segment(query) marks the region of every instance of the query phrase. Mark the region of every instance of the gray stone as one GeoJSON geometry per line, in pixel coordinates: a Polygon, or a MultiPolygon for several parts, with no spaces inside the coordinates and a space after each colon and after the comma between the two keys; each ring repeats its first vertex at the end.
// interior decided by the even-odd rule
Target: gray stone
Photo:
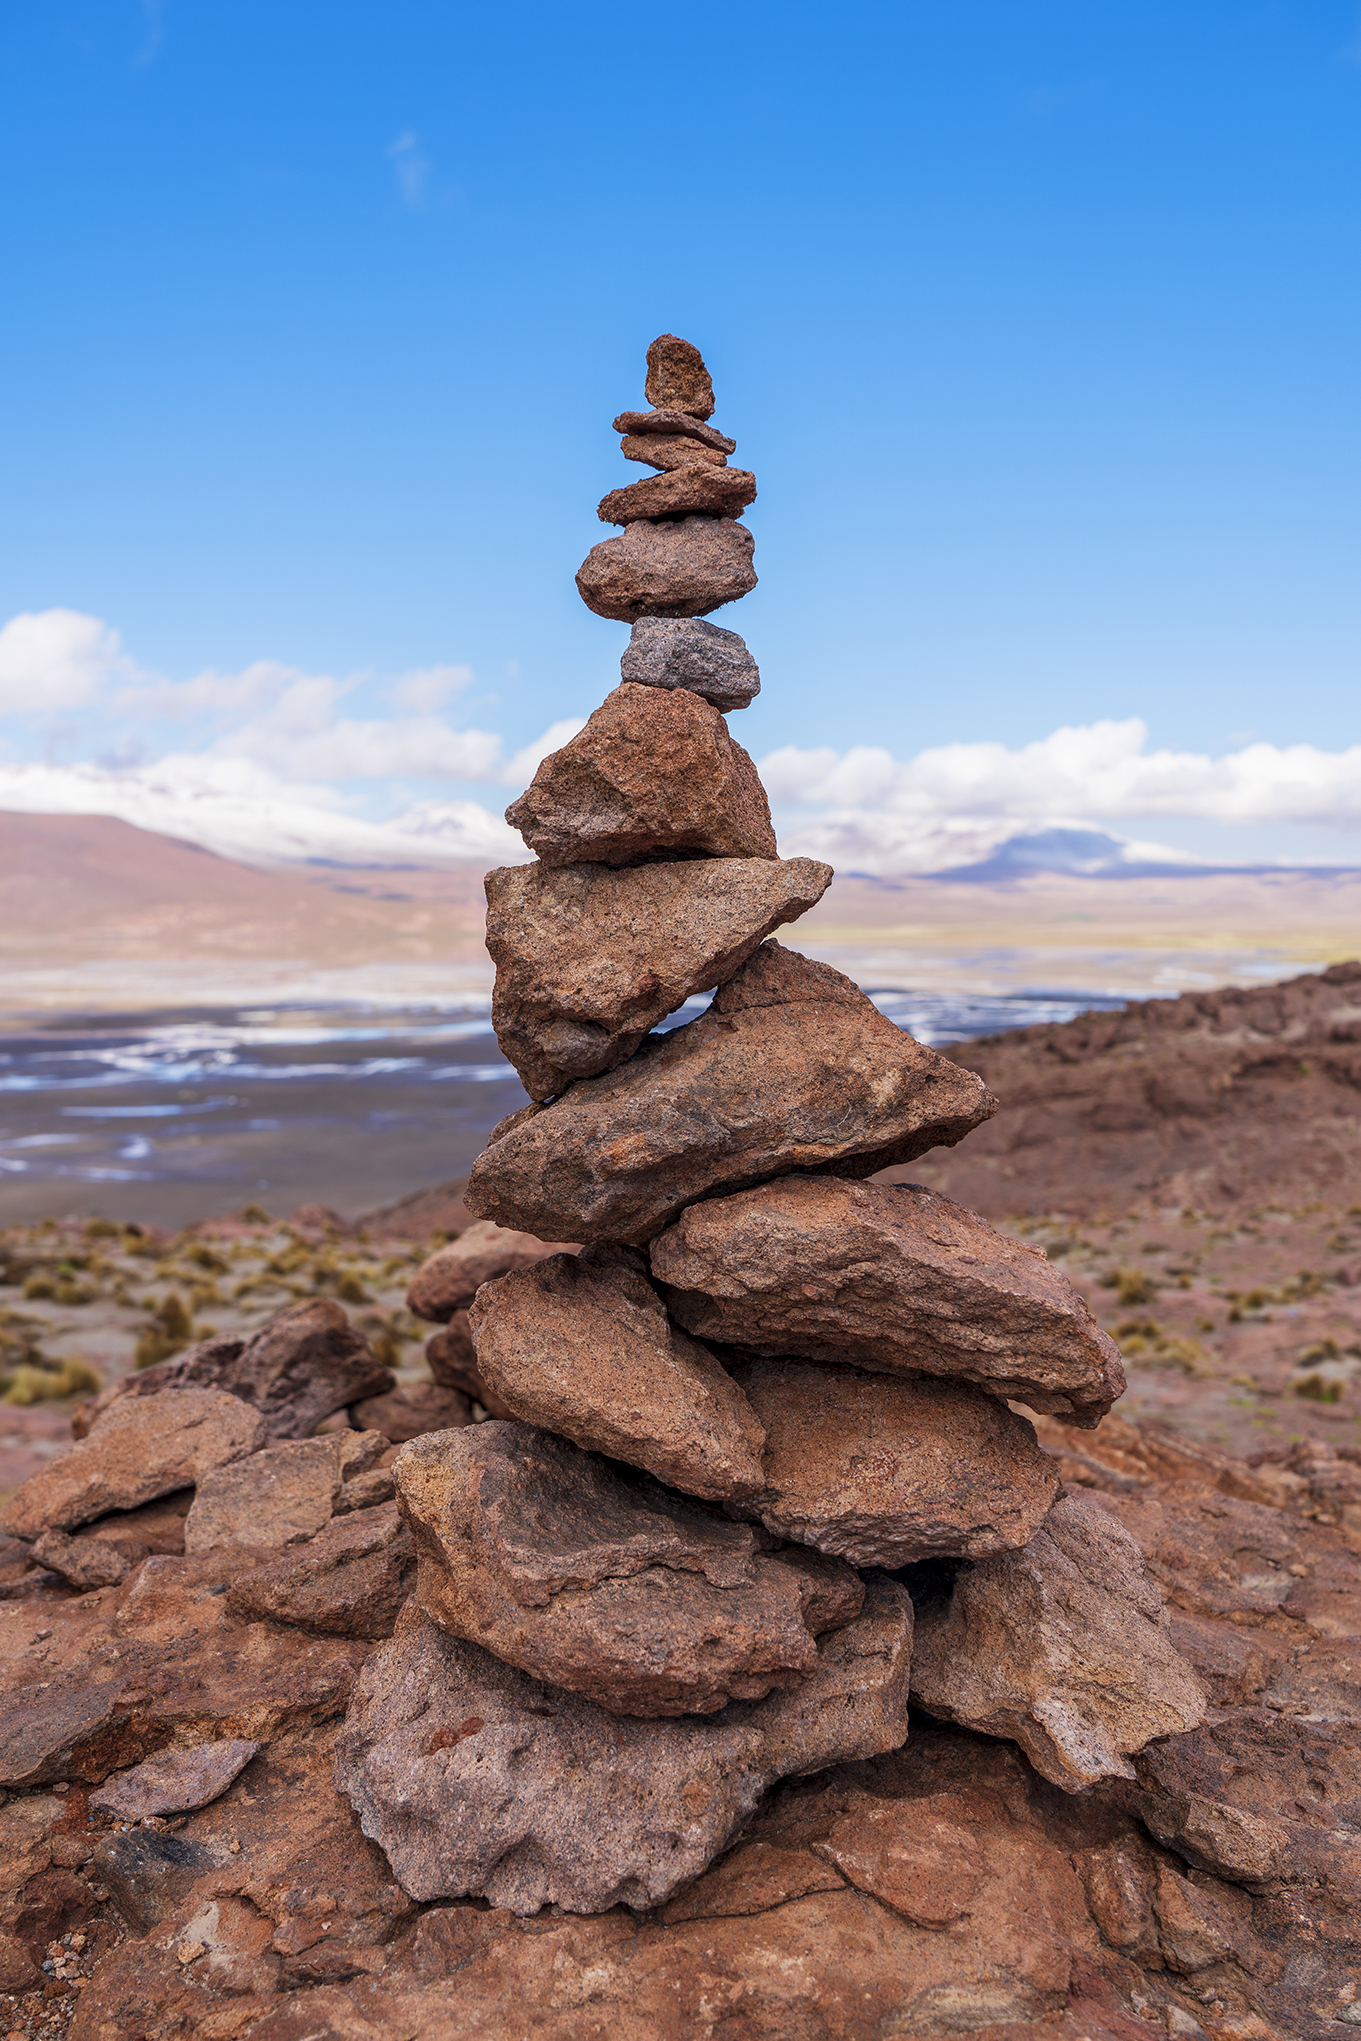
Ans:
{"type": "Polygon", "coordinates": [[[635,621],[629,643],[620,662],[624,681],[656,687],[686,689],[703,697],[724,714],[746,707],[760,690],[759,669],[739,634],[699,619],[645,616],[635,621]]]}
{"type": "Polygon", "coordinates": [[[118,1820],[132,1822],[201,1808],[221,1795],[262,1747],[256,1740],[225,1739],[162,1754],[112,1777],[90,1797],[91,1812],[107,1814],[118,1820]]]}

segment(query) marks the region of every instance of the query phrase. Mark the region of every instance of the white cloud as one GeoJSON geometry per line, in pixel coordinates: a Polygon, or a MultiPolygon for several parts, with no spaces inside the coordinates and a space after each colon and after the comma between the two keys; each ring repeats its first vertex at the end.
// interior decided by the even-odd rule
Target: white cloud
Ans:
{"type": "Polygon", "coordinates": [[[403,202],[410,207],[418,207],[424,197],[432,167],[431,161],[421,150],[418,137],[412,130],[406,130],[389,146],[387,153],[394,166],[403,202]]]}
{"type": "Polygon", "coordinates": [[[474,678],[472,669],[466,666],[435,666],[409,672],[398,677],[393,686],[393,697],[399,707],[416,714],[430,715],[442,708],[451,695],[465,688],[474,678]]]}
{"type": "Polygon", "coordinates": [[[527,785],[544,759],[569,741],[585,724],[586,718],[576,717],[556,721],[537,739],[517,752],[506,762],[499,775],[503,783],[520,789],[527,785]]]}
{"type": "Polygon", "coordinates": [[[98,700],[112,682],[136,673],[135,664],[123,653],[118,632],[99,619],[59,607],[39,613],[18,613],[0,629],[0,713],[39,717],[86,706],[98,700]]]}

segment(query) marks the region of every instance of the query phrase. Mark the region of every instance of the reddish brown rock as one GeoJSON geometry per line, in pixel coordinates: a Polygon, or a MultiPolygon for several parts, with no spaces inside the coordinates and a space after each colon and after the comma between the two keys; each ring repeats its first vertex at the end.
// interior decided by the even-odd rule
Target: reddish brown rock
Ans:
{"type": "Polygon", "coordinates": [[[646,352],[647,370],[645,393],[648,402],[659,408],[672,408],[706,421],[715,409],[712,382],[700,352],[692,344],[676,335],[664,334],[653,341],[646,352]]]}
{"type": "Polygon", "coordinates": [[[477,1367],[467,1310],[461,1310],[454,1313],[447,1327],[428,1342],[425,1350],[427,1365],[436,1384],[464,1393],[495,1418],[507,1419],[514,1416],[484,1381],[477,1367]]]}
{"type": "Polygon", "coordinates": [[[481,1291],[470,1315],[480,1374],[511,1415],[565,1437],[582,1447],[643,1468],[690,1495],[720,1499],[752,1494],[762,1486],[763,1431],[741,1390],[709,1350],[671,1325],[639,1253],[622,1248],[588,1248],[578,1256],[556,1256],[503,1278],[481,1291]]]}
{"type": "Polygon", "coordinates": [[[843,1625],[858,1612],[864,1592],[852,1569],[834,1560],[761,1553],[750,1530],[709,1516],[657,1486],[630,1487],[595,1459],[533,1427],[493,1423],[408,1444],[395,1462],[401,1506],[421,1554],[416,1599],[441,1627],[494,1653],[497,1658],[618,1714],[656,1717],[715,1712],[734,1699],[753,1700],[806,1679],[817,1665],[816,1634],[843,1625]]]}
{"type": "Polygon", "coordinates": [[[133,1509],[113,1512],[96,1520],[72,1534],[56,1530],[44,1533],[31,1547],[33,1564],[62,1576],[71,1586],[84,1590],[116,1584],[151,1553],[183,1553],[185,1519],[193,1498],[193,1490],[185,1489],[133,1509]]]}
{"type": "Polygon", "coordinates": [[[126,1823],[197,1809],[220,1796],[257,1753],[261,1745],[253,1740],[226,1739],[173,1751],[145,1761],[127,1771],[114,1775],[90,1797],[90,1809],[126,1823]]]}
{"type": "Polygon", "coordinates": [[[634,1052],[655,1024],[693,995],[724,984],[774,930],[815,906],[832,880],[832,868],[808,859],[696,859],[616,870],[597,863],[515,866],[487,874],[487,947],[497,967],[492,1013],[498,1040],[533,1098],[551,1098],[577,1079],[614,1068],[634,1052]]]}
{"type": "Polygon", "coordinates": [[[757,497],[754,473],[724,466],[693,462],[675,466],[670,471],[611,491],[599,502],[597,514],[601,522],[626,526],[638,521],[698,516],[738,519],[757,497]]]}
{"type": "Polygon", "coordinates": [[[468,1226],[458,1239],[439,1249],[421,1265],[407,1292],[407,1307],[415,1316],[436,1323],[446,1323],[469,1304],[481,1284],[564,1248],[564,1242],[546,1242],[531,1235],[478,1220],[468,1226]]]}
{"type": "Polygon", "coordinates": [[[194,1388],[116,1403],[99,1418],[89,1435],[27,1480],[0,1515],[0,1525],[17,1537],[36,1538],[49,1529],[68,1531],[114,1510],[126,1510],[196,1483],[215,1469],[254,1452],[267,1435],[260,1415],[240,1400],[214,1389],[194,1388]]]}
{"type": "Polygon", "coordinates": [[[736,1363],[733,1371],[766,1433],[763,1493],[752,1501],[732,1504],[733,1514],[757,1518],[773,1533],[843,1557],[857,1567],[899,1568],[924,1558],[944,1555],[977,1558],[1024,1545],[1040,1526],[1060,1487],[1056,1463],[1037,1445],[1032,1427],[999,1400],[963,1385],[926,1380],[904,1380],[790,1360],[756,1360],[736,1363]]]}
{"type": "Polygon", "coordinates": [[[249,1462],[216,1470],[201,1480],[185,1525],[185,1552],[205,1553],[224,1546],[284,1547],[312,1537],[335,1515],[390,1499],[393,1478],[377,1464],[390,1443],[381,1433],[343,1430],[312,1439],[282,1443],[251,1455],[249,1462]]]}
{"type": "Polygon", "coordinates": [[[721,1201],[712,1200],[687,1211],[652,1250],[652,1265],[674,1316],[697,1336],[770,1354],[791,1353],[884,1371],[953,1376],[1091,1427],[1126,1387],[1118,1351],[1069,1282],[1038,1251],[995,1231],[976,1215],[919,1185],[857,1185],[834,1180],[791,1177],[721,1201]]]}
{"type": "Polygon", "coordinates": [[[390,1636],[398,1614],[415,1580],[416,1556],[414,1544],[393,1502],[339,1516],[306,1543],[289,1548],[284,1556],[238,1575],[227,1590],[227,1607],[236,1617],[290,1624],[315,1633],[374,1639],[390,1636]]]}
{"type": "Polygon", "coordinates": [[[603,617],[630,622],[643,615],[702,616],[749,593],[758,583],[752,560],[755,542],[749,529],[731,519],[693,515],[662,524],[640,521],[626,526],[624,532],[593,547],[575,577],[578,591],[589,609],[603,617]]]}
{"type": "Polygon", "coordinates": [[[426,1432],[458,1428],[473,1421],[472,1399],[466,1391],[430,1383],[402,1383],[383,1396],[370,1399],[353,1407],[350,1420],[358,1429],[382,1433],[393,1445],[403,1443],[426,1432]]]}
{"type": "Polygon", "coordinates": [[[778,854],[765,794],[750,756],[732,740],[721,714],[693,693],[621,683],[569,743],[543,761],[526,793],[507,809],[506,817],[545,864],[558,867],[586,862],[618,866],[673,856],[775,860],[778,854]]]}
{"type": "Polygon", "coordinates": [[[724,466],[727,458],[724,452],[683,434],[650,434],[626,433],[621,442],[620,450],[624,458],[647,465],[661,471],[669,471],[691,465],[724,466]]]}
{"type": "MultiPolygon", "coordinates": [[[[497,1128],[469,1178],[470,1206],[502,1223],[574,1232],[580,1240],[644,1243],[687,1206],[798,1168],[859,1177],[941,1145],[952,1145],[996,1108],[978,1080],[900,1031],[842,975],[767,941],[723,988],[704,1016],[663,1036],[650,1038],[629,1062],[599,1078],[580,1081],[551,1105],[527,1108],[497,1128]]],[[[819,1178],[812,1195],[836,1198],[842,1187],[819,1178]]]]}
{"type": "Polygon", "coordinates": [[[898,1584],[881,1578],[869,1586],[862,1614],[824,1640],[813,1675],[797,1689],[727,1708],[720,1722],[632,1721],[534,1680],[407,1609],[393,1637],[368,1660],[337,1748],[337,1778],[407,1892],[423,1900],[475,1892],[520,1914],[554,1903],[570,1912],[657,1906],[700,1872],[736,1830],[774,1779],[894,1748],[904,1740],[912,1608],[898,1584]]]}
{"type": "Polygon", "coordinates": [[[307,1438],[324,1419],[350,1403],[385,1392],[396,1378],[377,1361],[364,1337],[350,1325],[343,1307],[329,1299],[309,1299],[287,1307],[249,1340],[213,1339],[140,1373],[123,1378],[79,1410],[71,1422],[78,1438],[102,1410],[125,1398],[157,1394],[165,1388],[210,1387],[235,1396],[259,1410],[271,1438],[307,1438]]]}
{"type": "Polygon", "coordinates": [[[920,1607],[912,1671],[913,1695],[933,1714],[1018,1743],[1042,1776],[1073,1792],[1108,1777],[1134,1778],[1128,1759],[1152,1740],[1196,1727],[1205,1718],[1205,1691],[1167,1638],[1162,1598],[1129,1534],[1092,1500],[1061,1499],[1024,1551],[999,1554],[961,1570],[949,1598],[920,1607]]]}
{"type": "Polygon", "coordinates": [[[627,412],[619,414],[613,421],[613,429],[621,434],[648,437],[680,436],[689,438],[701,445],[729,456],[736,451],[736,443],[696,417],[682,410],[662,407],[646,412],[627,412]]]}

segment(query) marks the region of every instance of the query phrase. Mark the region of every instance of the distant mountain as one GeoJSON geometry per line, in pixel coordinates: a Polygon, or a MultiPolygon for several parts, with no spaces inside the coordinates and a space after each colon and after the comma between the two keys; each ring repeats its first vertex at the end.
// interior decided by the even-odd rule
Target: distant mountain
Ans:
{"type": "Polygon", "coordinates": [[[1204,876],[1238,867],[1226,867],[1188,858],[1165,847],[1126,841],[1103,831],[1064,826],[1020,833],[1001,843],[986,859],[932,873],[933,878],[952,881],[995,882],[1043,871],[1085,877],[1141,877],[1204,876]]]}

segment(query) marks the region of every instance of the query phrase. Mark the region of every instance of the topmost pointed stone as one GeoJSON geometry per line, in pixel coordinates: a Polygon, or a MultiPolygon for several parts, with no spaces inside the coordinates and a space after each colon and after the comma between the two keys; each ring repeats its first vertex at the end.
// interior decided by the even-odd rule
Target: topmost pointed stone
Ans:
{"type": "Polygon", "coordinates": [[[645,386],[647,401],[657,409],[679,411],[701,420],[709,420],[715,407],[712,382],[699,350],[686,340],[671,334],[662,334],[650,345],[646,356],[648,371],[645,386]]]}

